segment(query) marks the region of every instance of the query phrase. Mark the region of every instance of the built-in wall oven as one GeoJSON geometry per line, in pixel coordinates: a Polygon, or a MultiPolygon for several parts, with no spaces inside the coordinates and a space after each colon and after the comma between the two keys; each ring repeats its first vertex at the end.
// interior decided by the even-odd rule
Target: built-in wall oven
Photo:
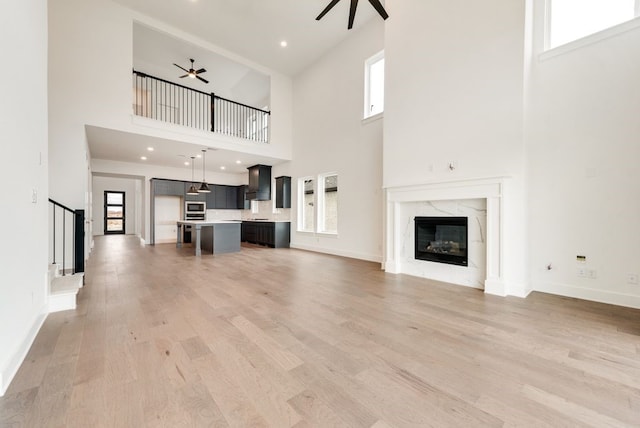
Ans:
{"type": "Polygon", "coordinates": [[[206,214],[206,202],[202,201],[185,201],[185,219],[189,220],[189,216],[195,215],[196,216],[200,215],[205,216],[206,214]]]}
{"type": "MultiPolygon", "coordinates": [[[[206,220],[206,202],[200,201],[185,201],[185,220],[191,221],[206,220]]],[[[191,243],[192,239],[192,227],[189,225],[185,225],[183,228],[183,243],[191,243]]]]}

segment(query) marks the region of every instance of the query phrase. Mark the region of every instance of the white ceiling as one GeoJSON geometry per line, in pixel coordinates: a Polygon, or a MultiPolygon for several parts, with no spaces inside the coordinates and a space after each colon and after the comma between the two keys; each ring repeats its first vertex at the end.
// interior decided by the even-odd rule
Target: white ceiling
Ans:
{"type": "MultiPolygon", "coordinates": [[[[164,139],[92,126],[85,126],[92,158],[132,163],[146,164],[178,168],[185,168],[190,171],[191,166],[185,166],[184,161],[192,162],[190,157],[200,155],[202,149],[207,149],[207,146],[201,146],[174,140],[164,139]],[[153,147],[153,152],[148,151],[148,147],[153,147]],[[148,160],[141,160],[142,156],[146,156],[148,160]]],[[[276,165],[285,161],[265,156],[254,155],[219,149],[208,149],[206,155],[206,170],[221,173],[247,173],[247,167],[257,164],[276,165]],[[224,171],[220,167],[225,167],[224,171]]],[[[200,159],[196,159],[195,165],[196,171],[201,171],[202,164],[200,159]]]]}
{"type": "Polygon", "coordinates": [[[124,0],[113,0],[120,4],[194,35],[211,43],[262,65],[292,76],[302,71],[330,49],[346,38],[351,32],[355,31],[373,17],[380,18],[368,1],[361,0],[358,7],[353,30],[347,30],[350,0],[342,0],[320,21],[315,20],[316,16],[329,4],[330,0],[124,0]],[[280,46],[282,39],[289,43],[285,49],[280,46]]]}

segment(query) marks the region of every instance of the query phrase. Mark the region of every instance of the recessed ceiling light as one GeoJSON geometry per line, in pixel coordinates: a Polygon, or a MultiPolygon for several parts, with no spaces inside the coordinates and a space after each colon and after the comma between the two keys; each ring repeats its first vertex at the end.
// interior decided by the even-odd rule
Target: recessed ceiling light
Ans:
{"type": "Polygon", "coordinates": [[[239,160],[238,161],[237,159],[236,164],[240,164],[243,162],[239,160]]]}
{"type": "Polygon", "coordinates": [[[141,156],[140,159],[143,160],[147,160],[147,157],[145,156],[141,156]]]}
{"type": "Polygon", "coordinates": [[[286,40],[282,40],[280,43],[280,46],[283,47],[283,48],[288,46],[288,42],[286,40]]]}
{"type": "Polygon", "coordinates": [[[199,154],[195,157],[200,158],[203,156],[199,154]]]}
{"type": "Polygon", "coordinates": [[[153,152],[154,150],[154,148],[153,147],[149,147],[146,149],[150,152],[153,152]]]}
{"type": "Polygon", "coordinates": [[[189,162],[187,161],[185,161],[184,164],[185,166],[189,166],[189,162]]]}
{"type": "Polygon", "coordinates": [[[220,168],[221,170],[225,170],[227,168],[225,166],[221,166],[220,168]]]}

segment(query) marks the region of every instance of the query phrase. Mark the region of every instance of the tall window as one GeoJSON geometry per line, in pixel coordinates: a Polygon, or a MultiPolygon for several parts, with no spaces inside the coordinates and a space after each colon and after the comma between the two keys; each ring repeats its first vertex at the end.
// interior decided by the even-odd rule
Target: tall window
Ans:
{"type": "Polygon", "coordinates": [[[318,193],[319,217],[319,232],[336,234],[338,230],[338,175],[333,173],[331,174],[326,174],[320,177],[318,193]]]}
{"type": "Polygon", "coordinates": [[[298,230],[306,232],[315,232],[315,180],[309,177],[298,179],[298,230]]]}
{"type": "Polygon", "coordinates": [[[548,0],[547,19],[548,45],[549,49],[562,45],[598,32],[632,19],[640,15],[640,0],[548,0]]]}
{"type": "Polygon", "coordinates": [[[333,234],[338,234],[338,175],[335,173],[326,173],[318,176],[317,180],[312,177],[306,177],[298,179],[298,231],[305,232],[333,234]]]}
{"type": "Polygon", "coordinates": [[[365,65],[365,89],[364,112],[364,119],[383,112],[384,110],[384,51],[381,52],[366,60],[365,65]]]}

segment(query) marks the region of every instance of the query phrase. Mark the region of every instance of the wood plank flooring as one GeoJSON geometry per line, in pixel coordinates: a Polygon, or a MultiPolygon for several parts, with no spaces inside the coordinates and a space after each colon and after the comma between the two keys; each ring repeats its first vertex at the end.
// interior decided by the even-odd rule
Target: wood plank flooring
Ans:
{"type": "Polygon", "coordinates": [[[481,291],[380,271],[378,264],[289,249],[276,250],[244,245],[240,253],[194,258],[190,248],[176,249],[172,244],[141,248],[133,236],[96,237],[96,247],[88,264],[85,288],[81,290],[77,310],[50,314],[8,392],[0,401],[0,427],[481,427],[640,427],[640,311],[537,293],[524,300],[483,295],[481,291]]]}

